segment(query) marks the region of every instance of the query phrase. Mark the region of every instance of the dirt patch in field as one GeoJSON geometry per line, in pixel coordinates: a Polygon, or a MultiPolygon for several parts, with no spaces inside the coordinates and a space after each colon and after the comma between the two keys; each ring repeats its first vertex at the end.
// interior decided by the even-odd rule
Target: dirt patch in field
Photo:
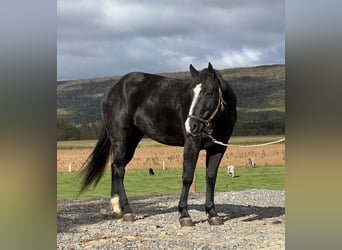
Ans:
{"type": "MultiPolygon", "coordinates": [[[[257,166],[285,165],[285,144],[277,144],[260,147],[248,147],[244,148],[238,147],[232,147],[228,148],[219,167],[225,167],[229,165],[233,165],[238,167],[242,167],[246,165],[248,158],[253,158],[257,166]]],[[[154,169],[162,169],[163,165],[168,169],[178,169],[182,168],[183,151],[183,147],[173,147],[170,146],[166,147],[145,147],[137,148],[133,159],[128,165],[126,169],[131,170],[148,169],[151,167],[154,169]]],[[[88,149],[77,150],[57,150],[57,172],[68,172],[70,167],[72,172],[79,170],[82,165],[90,154],[92,150],[88,149]]],[[[198,161],[197,166],[199,168],[205,167],[205,151],[201,151],[198,161]]],[[[109,162],[106,170],[110,169],[109,162]]]]}

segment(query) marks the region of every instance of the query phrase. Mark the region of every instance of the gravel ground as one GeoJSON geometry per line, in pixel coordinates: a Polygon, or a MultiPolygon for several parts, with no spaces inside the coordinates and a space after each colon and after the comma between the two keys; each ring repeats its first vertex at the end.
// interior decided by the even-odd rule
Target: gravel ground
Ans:
{"type": "Polygon", "coordinates": [[[136,221],[132,223],[112,219],[109,203],[109,199],[81,200],[61,200],[57,202],[57,249],[285,249],[285,192],[268,190],[248,190],[237,192],[223,192],[215,193],[215,199],[216,209],[219,215],[224,220],[224,225],[216,226],[209,226],[204,209],[205,193],[189,193],[189,211],[195,224],[195,227],[181,227],[178,220],[180,215],[177,210],[179,195],[169,195],[129,198],[132,209],[136,217],[136,221]]]}

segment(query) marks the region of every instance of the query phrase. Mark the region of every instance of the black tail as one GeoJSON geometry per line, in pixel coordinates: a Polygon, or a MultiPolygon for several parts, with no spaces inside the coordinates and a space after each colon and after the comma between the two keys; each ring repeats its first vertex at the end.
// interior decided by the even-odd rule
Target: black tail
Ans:
{"type": "Polygon", "coordinates": [[[81,174],[84,175],[81,189],[80,194],[94,182],[94,187],[97,185],[102,176],[106,166],[109,156],[111,145],[109,138],[104,127],[103,126],[100,136],[96,145],[93,151],[81,168],[81,174]]]}

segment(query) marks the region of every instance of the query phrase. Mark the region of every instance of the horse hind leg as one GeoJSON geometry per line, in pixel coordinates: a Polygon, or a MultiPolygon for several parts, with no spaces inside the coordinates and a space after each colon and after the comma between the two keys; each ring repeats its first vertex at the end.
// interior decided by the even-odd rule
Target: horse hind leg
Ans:
{"type": "Polygon", "coordinates": [[[112,187],[110,204],[112,209],[112,214],[113,218],[118,219],[123,219],[123,221],[132,222],[135,220],[131,209],[128,200],[124,185],[125,166],[118,164],[114,162],[112,165],[112,187]]]}
{"type": "Polygon", "coordinates": [[[111,166],[112,177],[111,196],[110,204],[113,212],[113,217],[117,219],[121,219],[121,218],[125,221],[134,221],[134,217],[130,208],[125,189],[124,184],[125,168],[132,158],[134,154],[137,145],[142,137],[141,133],[137,131],[133,132],[132,130],[124,130],[120,132],[120,136],[116,136],[116,139],[112,139],[113,158],[113,162],[111,166]]]}

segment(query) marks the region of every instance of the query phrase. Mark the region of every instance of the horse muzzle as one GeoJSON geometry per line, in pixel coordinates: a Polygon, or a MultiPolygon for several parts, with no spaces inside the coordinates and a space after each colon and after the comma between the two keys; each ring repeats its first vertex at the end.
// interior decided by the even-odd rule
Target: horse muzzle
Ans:
{"type": "Polygon", "coordinates": [[[192,118],[188,117],[185,123],[185,125],[186,133],[191,135],[192,136],[199,136],[200,134],[203,130],[205,126],[204,126],[203,122],[200,121],[195,119],[190,119],[192,118]]]}

